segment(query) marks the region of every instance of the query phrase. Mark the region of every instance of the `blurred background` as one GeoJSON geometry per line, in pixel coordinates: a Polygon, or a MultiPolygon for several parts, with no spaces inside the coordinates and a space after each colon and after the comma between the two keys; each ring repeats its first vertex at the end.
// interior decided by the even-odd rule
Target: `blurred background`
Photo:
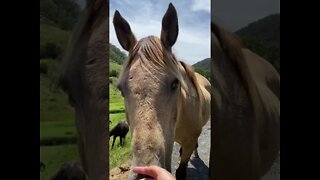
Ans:
{"type": "Polygon", "coordinates": [[[45,180],[49,179],[56,173],[63,163],[73,160],[79,160],[75,125],[73,108],[69,104],[67,95],[62,90],[57,88],[56,84],[59,73],[59,68],[73,28],[81,13],[85,4],[84,0],[80,1],[76,0],[40,0],[40,179],[45,180]]]}
{"type": "Polygon", "coordinates": [[[257,54],[261,56],[271,63],[277,70],[280,74],[280,0],[217,0],[212,2],[212,11],[211,16],[212,20],[222,27],[238,35],[240,38],[244,47],[249,49],[257,54]]]}

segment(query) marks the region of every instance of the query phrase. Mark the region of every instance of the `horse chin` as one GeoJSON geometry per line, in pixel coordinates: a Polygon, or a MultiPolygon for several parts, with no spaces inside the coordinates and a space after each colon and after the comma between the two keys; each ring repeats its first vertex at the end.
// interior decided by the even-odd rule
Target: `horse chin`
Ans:
{"type": "Polygon", "coordinates": [[[149,179],[153,179],[153,178],[147,175],[139,174],[135,173],[131,170],[128,176],[128,180],[139,180],[144,178],[149,179]]]}
{"type": "Polygon", "coordinates": [[[147,179],[153,179],[153,177],[147,175],[139,174],[138,174],[131,172],[128,178],[128,180],[138,180],[146,178],[147,179]]]}

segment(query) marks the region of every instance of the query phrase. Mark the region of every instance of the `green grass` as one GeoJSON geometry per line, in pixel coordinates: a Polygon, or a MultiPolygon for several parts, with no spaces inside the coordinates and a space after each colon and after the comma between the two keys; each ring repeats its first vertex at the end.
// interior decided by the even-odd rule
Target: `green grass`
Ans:
{"type": "Polygon", "coordinates": [[[123,112],[125,108],[124,105],[124,98],[122,97],[120,92],[111,84],[110,83],[109,90],[110,101],[109,108],[110,112],[115,111],[123,112]]]}
{"type": "MultiPolygon", "coordinates": [[[[46,75],[40,74],[40,120],[41,122],[48,121],[70,121],[74,120],[74,113],[73,109],[69,104],[67,95],[61,90],[54,87],[55,86],[51,79],[50,79],[48,75],[46,75]]],[[[50,74],[50,69],[49,72],[50,74]]]]}
{"type": "Polygon", "coordinates": [[[118,63],[112,62],[110,59],[109,65],[110,73],[112,70],[116,70],[119,74],[121,73],[122,65],[116,64],[118,63]]]}
{"type": "MultiPolygon", "coordinates": [[[[126,137],[123,148],[120,145],[120,141],[118,137],[116,140],[113,148],[111,148],[113,137],[110,139],[109,144],[109,157],[110,169],[111,169],[120,165],[126,162],[132,158],[131,155],[131,132],[129,131],[126,137]]],[[[120,113],[116,114],[110,114],[109,117],[112,123],[111,122],[109,126],[110,130],[117,124],[119,120],[125,119],[125,113],[120,113]]]]}
{"type": "Polygon", "coordinates": [[[48,121],[50,122],[40,122],[40,139],[52,138],[61,137],[67,137],[65,138],[76,136],[76,132],[75,123],[74,121],[62,121],[52,122],[48,121]]]}
{"type": "Polygon", "coordinates": [[[79,158],[78,149],[77,145],[62,145],[58,146],[40,146],[40,160],[46,165],[46,169],[42,172],[40,172],[40,180],[49,180],[58,170],[62,165],[63,164],[68,161],[75,160],[79,161],[79,158]]]}
{"type": "Polygon", "coordinates": [[[63,48],[65,48],[69,40],[69,39],[71,32],[63,30],[50,24],[46,23],[42,20],[40,18],[40,46],[44,46],[47,43],[54,43],[63,48]]]}

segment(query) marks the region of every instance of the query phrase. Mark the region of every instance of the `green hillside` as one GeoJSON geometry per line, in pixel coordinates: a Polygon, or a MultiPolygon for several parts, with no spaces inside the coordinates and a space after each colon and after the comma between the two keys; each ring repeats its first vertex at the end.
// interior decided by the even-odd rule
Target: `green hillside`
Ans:
{"type": "Polygon", "coordinates": [[[280,14],[273,14],[251,23],[237,31],[236,34],[237,34],[242,37],[254,37],[261,41],[269,43],[278,44],[280,44],[280,14]]]}
{"type": "Polygon", "coordinates": [[[280,14],[273,14],[275,15],[270,15],[255,22],[249,24],[245,27],[240,29],[235,33],[239,36],[244,47],[249,49],[261,56],[267,60],[276,68],[279,73],[280,71],[280,14]]]}
{"type": "Polygon", "coordinates": [[[207,58],[203,60],[196,63],[191,66],[195,67],[200,68],[204,70],[210,70],[211,63],[211,59],[209,58],[207,58]]]}
{"type": "MultiPolygon", "coordinates": [[[[111,129],[121,120],[126,118],[124,111],[124,99],[121,95],[120,91],[116,87],[118,80],[123,64],[127,57],[127,56],[116,47],[112,44],[109,44],[109,95],[110,99],[109,108],[109,113],[110,111],[109,118],[110,122],[109,127],[111,129]]],[[[111,139],[109,143],[110,148],[109,151],[109,155],[110,169],[118,166],[128,161],[131,157],[131,132],[128,132],[127,137],[126,135],[125,143],[123,147],[120,146],[119,137],[115,142],[115,147],[111,149],[112,141],[111,139]]]]}
{"type": "Polygon", "coordinates": [[[127,57],[124,52],[123,52],[115,46],[113,44],[109,43],[109,58],[110,62],[114,62],[120,65],[122,65],[124,61],[125,61],[127,57]]]}
{"type": "Polygon", "coordinates": [[[40,17],[44,17],[54,23],[55,23],[58,28],[69,31],[72,30],[73,27],[76,22],[81,11],[80,7],[77,1],[78,0],[40,0],[40,17]]]}

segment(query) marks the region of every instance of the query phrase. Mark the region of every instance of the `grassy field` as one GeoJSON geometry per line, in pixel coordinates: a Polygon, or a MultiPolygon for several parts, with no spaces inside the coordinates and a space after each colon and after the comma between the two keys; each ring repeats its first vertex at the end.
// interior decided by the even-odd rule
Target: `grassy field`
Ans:
{"type": "Polygon", "coordinates": [[[110,113],[117,112],[117,111],[124,112],[124,98],[122,97],[120,92],[111,84],[110,83],[109,90],[110,102],[109,107],[110,113]]]}
{"type": "MultiPolygon", "coordinates": [[[[131,148],[130,150],[131,144],[131,132],[129,131],[124,142],[124,146],[122,148],[120,145],[120,141],[118,137],[116,140],[113,148],[111,148],[113,137],[110,139],[109,144],[109,157],[110,169],[111,169],[120,165],[126,162],[130,159],[131,159],[131,148]]],[[[116,114],[110,114],[109,117],[111,121],[110,125],[109,126],[110,130],[116,125],[119,120],[125,119],[125,113],[118,113],[116,114]]]]}
{"type": "Polygon", "coordinates": [[[70,121],[74,120],[74,115],[73,108],[69,104],[67,95],[60,89],[57,88],[55,80],[59,71],[58,66],[58,62],[53,60],[47,59],[43,59],[45,60],[41,60],[40,59],[41,63],[45,63],[48,69],[47,74],[40,74],[40,122],[57,121],[70,121]]]}
{"type": "Polygon", "coordinates": [[[71,33],[69,32],[56,27],[45,22],[43,21],[45,20],[40,19],[40,37],[41,41],[40,42],[40,46],[44,46],[47,43],[54,43],[64,49],[69,39],[71,33]]]}
{"type": "MultiPolygon", "coordinates": [[[[112,81],[109,85],[109,94],[110,100],[109,109],[110,111],[109,118],[111,122],[109,126],[110,131],[120,120],[125,119],[124,106],[124,99],[121,95],[120,91],[116,88],[116,86],[118,82],[118,77],[111,77],[109,78],[112,81]]],[[[130,129],[125,140],[124,145],[122,148],[120,145],[120,140],[118,137],[116,140],[113,148],[111,148],[113,137],[109,140],[109,159],[110,169],[117,167],[131,159],[131,134],[130,129]]],[[[110,61],[110,73],[111,71],[115,71],[117,72],[117,76],[120,74],[122,66],[114,62],[110,61]]]]}
{"type": "Polygon", "coordinates": [[[75,145],[68,145],[48,146],[40,146],[40,158],[42,162],[46,165],[46,169],[44,171],[40,172],[40,180],[49,180],[58,170],[62,165],[63,164],[68,161],[78,160],[79,161],[78,147],[74,144],[75,145]]]}
{"type": "Polygon", "coordinates": [[[73,121],[57,121],[53,122],[50,121],[46,122],[40,122],[40,139],[56,138],[63,137],[67,137],[65,138],[76,136],[75,122],[73,121]]]}
{"type": "Polygon", "coordinates": [[[114,62],[111,62],[109,63],[110,67],[110,73],[113,69],[114,70],[119,73],[121,72],[122,66],[123,65],[120,65],[114,62]]]}

